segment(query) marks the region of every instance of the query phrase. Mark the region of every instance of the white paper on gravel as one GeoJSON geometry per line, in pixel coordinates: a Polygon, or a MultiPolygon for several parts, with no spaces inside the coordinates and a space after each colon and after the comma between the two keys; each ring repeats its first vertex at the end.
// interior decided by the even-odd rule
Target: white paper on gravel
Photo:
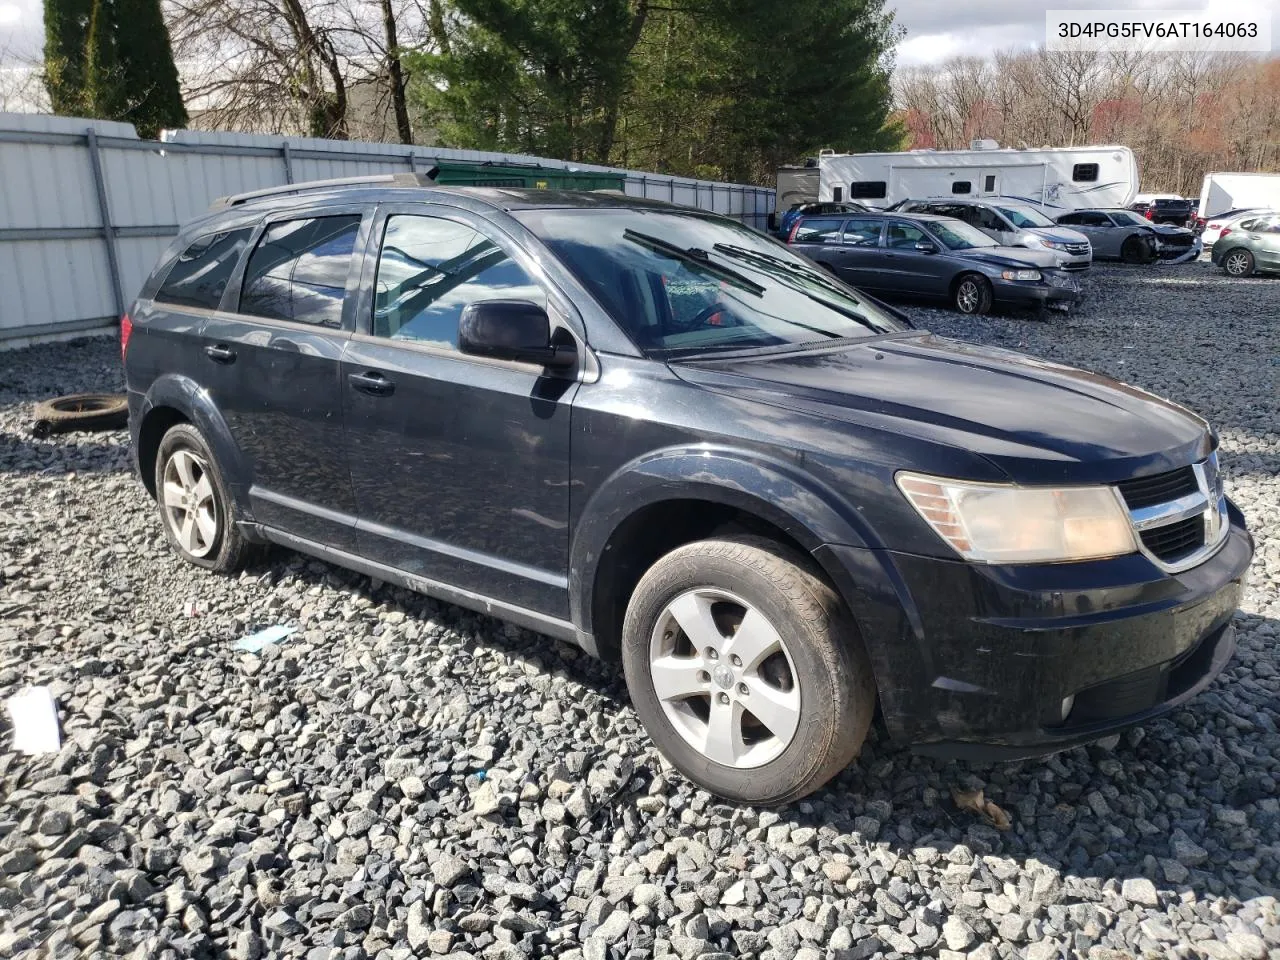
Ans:
{"type": "Polygon", "coordinates": [[[26,688],[11,696],[6,703],[13,729],[13,748],[21,753],[32,754],[57,753],[62,746],[55,701],[48,687],[38,686],[26,688]]]}

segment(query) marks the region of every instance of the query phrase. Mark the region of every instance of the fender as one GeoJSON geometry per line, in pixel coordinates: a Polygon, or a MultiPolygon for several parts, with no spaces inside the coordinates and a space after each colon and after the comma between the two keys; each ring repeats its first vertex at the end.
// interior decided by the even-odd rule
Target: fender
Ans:
{"type": "Polygon", "coordinates": [[[178,374],[164,374],[154,381],[142,401],[138,421],[141,427],[153,409],[160,407],[173,408],[182,414],[201,432],[213,453],[235,505],[237,514],[241,520],[251,520],[248,493],[252,478],[251,472],[225,420],[202,387],[191,378],[178,374]]]}
{"type": "Polygon", "coordinates": [[[647,505],[670,500],[703,500],[741,509],[775,525],[811,552],[827,542],[862,547],[880,546],[880,541],[860,513],[833,490],[789,464],[748,451],[705,443],[655,451],[621,466],[593,494],[583,509],[570,550],[569,579],[571,620],[586,634],[592,635],[592,595],[599,562],[612,535],[627,518],[647,505]]]}

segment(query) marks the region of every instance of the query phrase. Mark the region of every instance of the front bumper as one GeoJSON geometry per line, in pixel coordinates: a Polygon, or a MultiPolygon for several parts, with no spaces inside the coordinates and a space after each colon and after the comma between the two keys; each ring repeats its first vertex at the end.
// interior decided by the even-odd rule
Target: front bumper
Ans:
{"type": "Polygon", "coordinates": [[[1203,251],[1203,245],[1200,237],[1195,237],[1190,247],[1179,247],[1163,244],[1157,247],[1158,262],[1164,264],[1177,264],[1197,259],[1203,251]]]}
{"type": "MultiPolygon", "coordinates": [[[[896,618],[886,610],[886,591],[862,592],[851,601],[876,668],[883,717],[893,739],[933,755],[972,759],[1011,759],[1042,755],[1094,740],[1172,710],[1206,687],[1223,670],[1235,647],[1233,620],[1254,546],[1238,510],[1231,505],[1231,530],[1221,549],[1207,561],[1178,575],[1165,574],[1140,554],[1086,563],[997,567],[884,551],[877,560],[891,569],[888,581],[902,609],[896,618]]],[[[866,570],[867,552],[829,546],[841,562],[866,570]]]]}
{"type": "Polygon", "coordinates": [[[993,298],[998,304],[1029,307],[1046,306],[1065,310],[1081,299],[1080,284],[1074,276],[1058,273],[1052,280],[1048,279],[1051,274],[1045,274],[1046,280],[1039,282],[993,279],[993,298]]]}

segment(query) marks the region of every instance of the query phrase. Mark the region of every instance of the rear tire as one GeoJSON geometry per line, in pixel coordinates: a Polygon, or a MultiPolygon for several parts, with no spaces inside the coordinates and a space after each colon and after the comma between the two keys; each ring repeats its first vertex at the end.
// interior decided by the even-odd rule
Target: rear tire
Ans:
{"type": "Polygon", "coordinates": [[[1230,251],[1222,257],[1223,270],[1229,275],[1235,277],[1247,277],[1253,274],[1255,269],[1255,261],[1251,252],[1241,247],[1230,251]]]}
{"type": "Polygon", "coordinates": [[[627,683],[635,708],[656,746],[687,778],[708,791],[736,802],[782,805],[818,789],[859,753],[874,712],[876,693],[870,662],[852,619],[837,594],[815,573],[806,558],[762,537],[745,535],[700,541],[682,546],[658,560],[641,579],[631,598],[624,621],[622,655],[627,683]]]}
{"type": "Polygon", "coordinates": [[[954,308],[959,312],[966,315],[985,315],[991,310],[993,297],[991,284],[986,278],[978,274],[964,274],[957,280],[952,296],[954,308]]]}
{"type": "Polygon", "coordinates": [[[191,424],[181,423],[170,428],[160,442],[155,462],[155,491],[167,539],[179,555],[189,563],[225,574],[240,569],[256,551],[254,546],[244,538],[235,522],[233,505],[217,462],[200,432],[191,424]]]}

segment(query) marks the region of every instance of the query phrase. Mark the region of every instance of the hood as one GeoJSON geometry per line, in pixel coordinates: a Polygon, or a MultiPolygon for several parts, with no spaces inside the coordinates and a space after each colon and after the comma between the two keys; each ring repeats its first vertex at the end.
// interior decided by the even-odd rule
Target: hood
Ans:
{"type": "Polygon", "coordinates": [[[1193,231],[1183,227],[1179,227],[1167,224],[1153,224],[1148,224],[1148,229],[1152,230],[1157,234],[1163,237],[1186,236],[1194,236],[1193,231]]]}
{"type": "Polygon", "coordinates": [[[1044,238],[1066,243],[1088,243],[1088,237],[1082,233],[1066,227],[1055,226],[1053,227],[1042,227],[1024,228],[1023,232],[1030,233],[1044,238]]]}
{"type": "Polygon", "coordinates": [[[745,398],[962,449],[984,457],[1016,482],[1106,483],[1183,466],[1209,455],[1213,442],[1207,423],[1183,407],[1110,378],[1007,351],[916,332],[838,348],[672,364],[676,374],[687,381],[745,398]]]}
{"type": "Polygon", "coordinates": [[[1048,250],[1020,247],[996,246],[994,247],[979,247],[961,250],[950,251],[951,255],[979,261],[1001,267],[1025,268],[1029,266],[1044,269],[1056,268],[1062,260],[1058,254],[1048,250]]]}

